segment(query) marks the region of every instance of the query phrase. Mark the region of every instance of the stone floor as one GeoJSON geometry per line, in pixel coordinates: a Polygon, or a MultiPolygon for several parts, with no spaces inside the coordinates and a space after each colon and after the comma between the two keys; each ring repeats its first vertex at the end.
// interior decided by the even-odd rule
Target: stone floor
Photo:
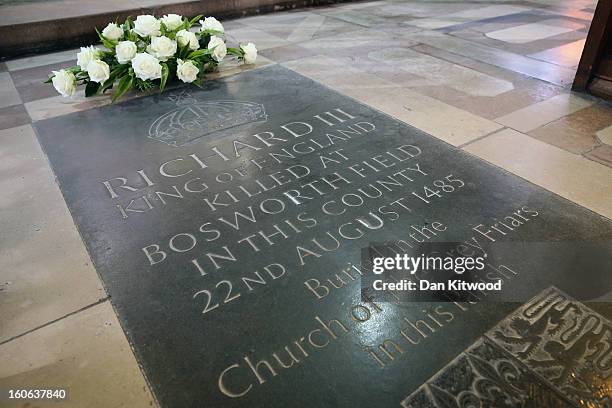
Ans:
{"type": "MultiPolygon", "coordinates": [[[[257,43],[261,57],[254,68],[278,63],[354,98],[600,214],[612,219],[612,106],[594,98],[569,92],[594,9],[596,0],[468,1],[386,1],[353,3],[253,17],[224,22],[232,41],[248,40],[257,43]]],[[[74,99],[62,99],[49,85],[41,84],[51,70],[74,64],[74,50],[0,62],[0,230],[0,362],[0,388],[43,385],[68,386],[72,392],[64,407],[147,407],[155,403],[77,231],[31,126],[32,122],[110,103],[108,96],[85,99],[82,91],[74,99]]],[[[219,75],[232,75],[244,69],[225,63],[219,75]]]]}

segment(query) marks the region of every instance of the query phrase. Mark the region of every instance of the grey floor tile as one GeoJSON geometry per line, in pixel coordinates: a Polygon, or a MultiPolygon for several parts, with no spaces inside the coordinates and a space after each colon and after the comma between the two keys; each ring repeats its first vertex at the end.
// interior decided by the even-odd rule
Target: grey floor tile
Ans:
{"type": "Polygon", "coordinates": [[[50,83],[44,83],[53,72],[71,66],[71,61],[66,61],[57,63],[35,67],[14,71],[10,73],[14,84],[23,102],[24,103],[59,95],[50,83]]]}
{"type": "Polygon", "coordinates": [[[20,104],[2,108],[0,108],[0,130],[7,129],[19,126],[30,123],[31,121],[30,117],[24,105],[20,104]]]}
{"type": "Polygon", "coordinates": [[[0,108],[4,108],[10,106],[21,104],[22,102],[10,76],[9,72],[0,72],[0,108]]]}

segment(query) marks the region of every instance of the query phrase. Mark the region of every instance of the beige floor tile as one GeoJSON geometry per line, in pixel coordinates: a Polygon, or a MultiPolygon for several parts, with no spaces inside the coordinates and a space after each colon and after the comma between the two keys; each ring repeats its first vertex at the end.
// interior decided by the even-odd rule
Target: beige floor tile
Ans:
{"type": "Polygon", "coordinates": [[[4,108],[9,106],[18,105],[22,102],[20,97],[8,72],[0,72],[0,108],[4,108]]]}
{"type": "Polygon", "coordinates": [[[226,26],[226,32],[230,34],[237,29],[247,27],[258,29],[285,39],[295,30],[297,29],[300,23],[312,16],[318,16],[310,11],[301,10],[288,13],[278,13],[257,15],[224,22],[226,26]],[[241,25],[231,28],[234,23],[238,23],[241,25]]]}
{"type": "Polygon", "coordinates": [[[512,90],[514,86],[511,82],[484,74],[472,69],[405,48],[393,47],[383,49],[370,52],[368,58],[375,61],[391,65],[408,72],[426,79],[430,84],[439,85],[444,85],[455,90],[474,96],[484,96],[493,97],[512,90]]]}
{"type": "Polygon", "coordinates": [[[434,99],[409,90],[400,88],[388,89],[364,89],[348,88],[340,91],[350,96],[430,134],[455,146],[461,145],[500,129],[501,125],[495,123],[434,99]]]}
{"type": "Polygon", "coordinates": [[[502,128],[501,125],[408,89],[399,87],[394,83],[383,79],[375,75],[361,71],[342,59],[331,59],[322,55],[284,63],[283,65],[301,74],[325,84],[330,87],[397,118],[453,145],[460,145],[502,128]]]}
{"type": "Polygon", "coordinates": [[[576,30],[583,30],[588,29],[588,22],[582,21],[580,22],[572,19],[558,18],[552,18],[550,19],[542,20],[541,23],[542,24],[555,27],[563,27],[570,28],[576,30]]]}
{"type": "Polygon", "coordinates": [[[533,104],[553,97],[561,93],[568,92],[561,87],[549,83],[524,76],[502,68],[480,62],[454,53],[450,53],[443,50],[425,45],[418,45],[410,49],[463,66],[513,84],[514,90],[492,97],[471,96],[443,86],[434,87],[428,86],[422,86],[423,82],[415,85],[415,89],[420,93],[430,96],[457,107],[488,119],[493,119],[533,104]]]}
{"type": "Polygon", "coordinates": [[[156,406],[127,341],[110,304],[106,301],[7,343],[0,345],[0,388],[67,388],[69,398],[61,403],[11,404],[2,404],[4,408],[15,407],[32,407],[45,406],[68,408],[117,408],[121,407],[140,408],[156,406]]]}
{"type": "Polygon", "coordinates": [[[506,129],[465,146],[464,150],[469,152],[576,203],[612,219],[612,169],[608,167],[537,140],[511,129],[506,129]]]}
{"type": "MultiPolygon", "coordinates": [[[[23,58],[6,61],[6,66],[9,71],[13,71],[37,67],[61,62],[70,61],[74,64],[76,64],[76,59],[77,49],[45,54],[44,54],[23,58]]],[[[67,64],[68,67],[71,64],[67,64]]]]}
{"type": "Polygon", "coordinates": [[[472,8],[467,10],[454,13],[447,15],[446,17],[450,16],[474,20],[490,19],[491,18],[520,13],[529,10],[529,8],[525,7],[510,5],[500,4],[498,5],[491,5],[482,7],[472,8]]]}
{"type": "Polygon", "coordinates": [[[496,119],[496,122],[524,133],[528,132],[541,126],[591,105],[593,101],[574,94],[567,93],[559,95],[549,99],[523,108],[496,119]]]}
{"type": "Polygon", "coordinates": [[[405,22],[406,25],[414,26],[428,30],[434,30],[447,27],[453,26],[462,23],[458,20],[445,19],[437,18],[424,18],[422,19],[410,20],[405,22]]]}
{"type": "Polygon", "coordinates": [[[603,164],[611,168],[612,168],[612,145],[603,144],[596,147],[589,152],[585,154],[585,157],[603,164]]]}
{"type": "Polygon", "coordinates": [[[20,334],[93,303],[106,296],[102,286],[88,256],[44,155],[41,151],[32,128],[28,125],[0,131],[0,189],[3,193],[0,197],[0,288],[0,342],[20,334]]]}
{"type": "MultiPolygon", "coordinates": [[[[589,22],[593,19],[593,11],[587,11],[580,9],[587,6],[579,6],[572,2],[575,7],[560,7],[556,6],[541,10],[542,13],[557,15],[561,15],[572,18],[580,19],[589,22]]],[[[595,6],[590,5],[590,6],[593,10],[595,6]]]]}
{"type": "Polygon", "coordinates": [[[538,139],[554,145],[575,154],[582,154],[589,151],[599,144],[597,133],[612,124],[612,109],[604,104],[594,104],[585,108],[554,121],[536,129],[527,134],[538,139]]]}
{"type": "Polygon", "coordinates": [[[529,8],[509,5],[493,5],[489,6],[470,8],[470,9],[448,14],[442,13],[437,17],[408,21],[407,24],[426,29],[436,29],[448,27],[467,22],[491,18],[500,17],[505,15],[516,14],[527,10],[529,8]]]}
{"type": "MultiPolygon", "coordinates": [[[[299,46],[304,42],[316,38],[328,37],[347,32],[357,31],[364,28],[345,21],[330,17],[309,12],[302,11],[283,14],[264,15],[245,19],[235,20],[240,22],[242,27],[246,26],[258,29],[275,36],[286,40],[299,46]]],[[[226,32],[231,33],[237,28],[227,29],[226,32]]]]}
{"type": "Polygon", "coordinates": [[[240,43],[251,42],[255,43],[258,49],[262,50],[291,44],[286,40],[258,29],[250,27],[246,27],[233,30],[230,32],[226,33],[228,40],[240,43]]]}
{"type": "Polygon", "coordinates": [[[25,103],[24,105],[33,121],[38,121],[71,113],[85,110],[110,104],[111,100],[108,96],[98,96],[86,98],[83,89],[77,91],[73,97],[64,97],[60,95],[48,98],[41,99],[25,103]]]}
{"type": "Polygon", "coordinates": [[[393,1],[384,1],[374,0],[376,1],[356,2],[349,2],[340,4],[335,7],[348,10],[357,10],[370,7],[382,7],[388,4],[393,4],[393,1]]]}
{"type": "Polygon", "coordinates": [[[485,34],[487,37],[510,43],[521,44],[539,40],[575,30],[565,27],[553,26],[537,23],[531,23],[512,27],[500,30],[489,32],[485,34]]]}
{"type": "Polygon", "coordinates": [[[339,56],[343,56],[355,59],[351,64],[357,66],[361,63],[361,57],[365,58],[370,51],[383,49],[389,47],[409,47],[417,44],[417,42],[411,40],[408,29],[405,37],[396,34],[392,34],[379,30],[363,28],[353,31],[315,39],[301,43],[298,45],[319,54],[323,54],[335,58],[339,56]]]}
{"type": "Polygon", "coordinates": [[[536,59],[549,62],[560,65],[570,67],[574,67],[578,65],[586,41],[585,39],[573,42],[530,55],[529,56],[536,59]]]}
{"type": "MultiPolygon", "coordinates": [[[[549,62],[542,60],[536,60],[525,56],[540,52],[557,47],[586,38],[586,33],[583,31],[577,31],[573,30],[547,38],[524,42],[505,42],[488,37],[484,33],[474,30],[470,27],[458,27],[459,29],[448,34],[457,38],[487,46],[492,48],[522,56],[533,64],[550,64],[549,62]]],[[[554,67],[569,71],[569,68],[555,64],[551,64],[554,67]]]]}
{"type": "Polygon", "coordinates": [[[595,133],[601,142],[608,145],[612,145],[612,125],[611,125],[595,133]]]}
{"type": "Polygon", "coordinates": [[[572,82],[575,76],[575,70],[565,67],[543,61],[536,60],[513,52],[509,52],[499,48],[481,44],[471,41],[434,31],[424,31],[417,33],[412,33],[407,36],[409,40],[418,42],[481,62],[499,67],[558,85],[567,86],[572,82]]]}
{"type": "Polygon", "coordinates": [[[326,16],[341,20],[354,25],[366,27],[379,27],[392,24],[391,21],[363,10],[355,9],[354,10],[341,8],[339,9],[334,9],[322,11],[320,13],[326,16]]]}
{"type": "Polygon", "coordinates": [[[326,17],[319,15],[313,14],[308,16],[302,21],[296,25],[293,31],[287,38],[288,41],[293,42],[300,42],[310,40],[323,24],[326,18],[326,17]]]}
{"type": "Polygon", "coordinates": [[[318,55],[297,60],[285,62],[283,65],[303,75],[325,84],[335,89],[356,88],[364,88],[368,89],[375,88],[394,88],[396,85],[381,78],[358,69],[351,61],[345,58],[332,58],[322,55],[318,55]]]}
{"type": "Polygon", "coordinates": [[[220,69],[216,72],[211,73],[206,76],[207,80],[211,80],[228,77],[234,75],[244,72],[252,70],[261,68],[269,65],[274,64],[274,62],[260,55],[259,55],[255,63],[247,65],[242,63],[237,60],[233,59],[229,59],[225,60],[221,63],[219,67],[220,69]]]}
{"type": "Polygon", "coordinates": [[[390,17],[398,17],[396,16],[415,18],[424,18],[431,17],[436,18],[440,16],[472,9],[481,8],[479,4],[475,3],[461,2],[434,2],[430,1],[410,2],[388,2],[387,5],[378,5],[375,10],[378,15],[390,17]]]}
{"type": "Polygon", "coordinates": [[[467,95],[444,86],[420,86],[412,88],[419,93],[429,96],[456,107],[490,120],[521,108],[527,105],[538,102],[537,98],[551,97],[555,95],[555,89],[546,88],[547,83],[542,83],[542,89],[535,95],[535,89],[518,88],[494,97],[482,97],[467,95]]]}

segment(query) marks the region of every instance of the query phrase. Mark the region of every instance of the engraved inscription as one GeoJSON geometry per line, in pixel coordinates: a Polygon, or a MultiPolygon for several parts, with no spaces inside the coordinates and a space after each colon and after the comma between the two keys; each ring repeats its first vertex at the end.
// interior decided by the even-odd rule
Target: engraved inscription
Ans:
{"type": "Polygon", "coordinates": [[[544,378],[579,405],[586,407],[609,407],[612,403],[612,387],[609,382],[612,371],[612,323],[597,313],[555,288],[551,288],[523,306],[512,315],[501,322],[489,334],[499,344],[544,378]]]}
{"type": "Polygon", "coordinates": [[[518,362],[508,355],[488,339],[482,338],[448,365],[440,372],[403,401],[401,405],[405,408],[411,408],[434,407],[438,408],[455,407],[459,408],[478,407],[498,408],[523,407],[538,407],[559,408],[572,406],[553,390],[541,381],[518,362]]]}
{"type": "Polygon", "coordinates": [[[612,324],[602,316],[557,289],[553,287],[542,292],[503,320],[494,328],[403,401],[402,406],[406,408],[432,407],[611,407],[612,399],[610,383],[611,367],[612,324]]]}

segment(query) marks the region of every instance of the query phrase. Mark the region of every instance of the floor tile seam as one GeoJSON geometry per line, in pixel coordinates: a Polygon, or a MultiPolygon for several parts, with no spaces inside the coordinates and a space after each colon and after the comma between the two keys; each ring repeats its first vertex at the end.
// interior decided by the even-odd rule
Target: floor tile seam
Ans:
{"type": "Polygon", "coordinates": [[[65,319],[78,314],[98,305],[102,304],[110,300],[110,296],[106,296],[97,300],[97,301],[89,304],[71,312],[65,314],[55,319],[49,321],[40,325],[13,336],[5,340],[0,341],[0,346],[2,346],[13,341],[32,333],[52,325],[65,319]]]}
{"type": "MultiPolygon", "coordinates": [[[[533,62],[541,64],[556,65],[549,62],[544,62],[525,55],[483,44],[476,41],[455,36],[451,34],[444,34],[451,37],[455,40],[459,40],[477,48],[483,49],[487,52],[492,51],[497,51],[511,55],[514,57],[524,58],[533,62]]],[[[556,82],[554,82],[516,71],[511,70],[503,66],[495,65],[485,61],[477,59],[473,59],[476,61],[494,66],[503,69],[505,69],[511,72],[526,76],[526,77],[544,82],[548,84],[552,84],[569,90],[571,87],[571,83],[563,85],[556,82]]],[[[464,55],[458,54],[447,50],[444,51],[453,53],[464,57],[471,58],[464,55]]],[[[425,43],[422,44],[432,47],[439,48],[432,45],[425,43]]]]}
{"type": "MultiPolygon", "coordinates": [[[[427,43],[420,42],[410,46],[408,48],[412,49],[419,46],[425,46],[450,54],[454,55],[460,58],[466,58],[478,64],[483,64],[493,68],[503,70],[511,74],[511,75],[520,76],[522,80],[532,80],[540,82],[547,85],[553,86],[562,91],[570,91],[570,84],[566,85],[561,85],[554,83],[516,71],[507,68],[502,66],[495,65],[491,63],[479,60],[463,55],[457,53],[453,51],[444,49],[427,43]]],[[[468,69],[470,69],[483,75],[487,75],[491,77],[513,83],[513,80],[506,79],[497,77],[481,70],[453,61],[442,56],[432,55],[420,51],[415,49],[414,51],[419,53],[425,55],[468,69]]],[[[542,61],[534,58],[529,58],[539,63],[546,63],[555,65],[564,68],[568,68],[568,67],[555,64],[546,61],[542,61]]],[[[453,38],[466,41],[465,39],[453,36],[453,38]]],[[[523,56],[525,55],[512,53],[518,56],[523,56]]]]}
{"type": "MultiPolygon", "coordinates": [[[[541,184],[517,173],[516,172],[477,154],[464,149],[464,147],[468,147],[472,142],[476,142],[478,140],[475,140],[462,145],[461,150],[475,157],[504,172],[504,173],[513,175],[531,184],[547,191],[557,197],[572,204],[573,205],[584,209],[608,222],[612,222],[612,218],[598,211],[578,202],[573,199],[560,194],[541,184]]],[[[544,144],[551,148],[562,150],[563,152],[570,153],[560,147],[550,144],[524,133],[518,132],[536,141],[544,144]]],[[[594,160],[578,155],[573,154],[578,158],[582,158],[602,167],[609,168],[609,167],[594,160]]],[[[500,133],[505,130],[517,131],[511,128],[504,128],[478,139],[481,140],[489,136],[500,133]]]]}
{"type": "Polygon", "coordinates": [[[464,148],[476,142],[477,142],[501,132],[510,129],[507,127],[502,125],[503,127],[499,129],[494,130],[486,134],[480,136],[476,138],[459,145],[455,146],[459,149],[464,150],[464,148]]]}

